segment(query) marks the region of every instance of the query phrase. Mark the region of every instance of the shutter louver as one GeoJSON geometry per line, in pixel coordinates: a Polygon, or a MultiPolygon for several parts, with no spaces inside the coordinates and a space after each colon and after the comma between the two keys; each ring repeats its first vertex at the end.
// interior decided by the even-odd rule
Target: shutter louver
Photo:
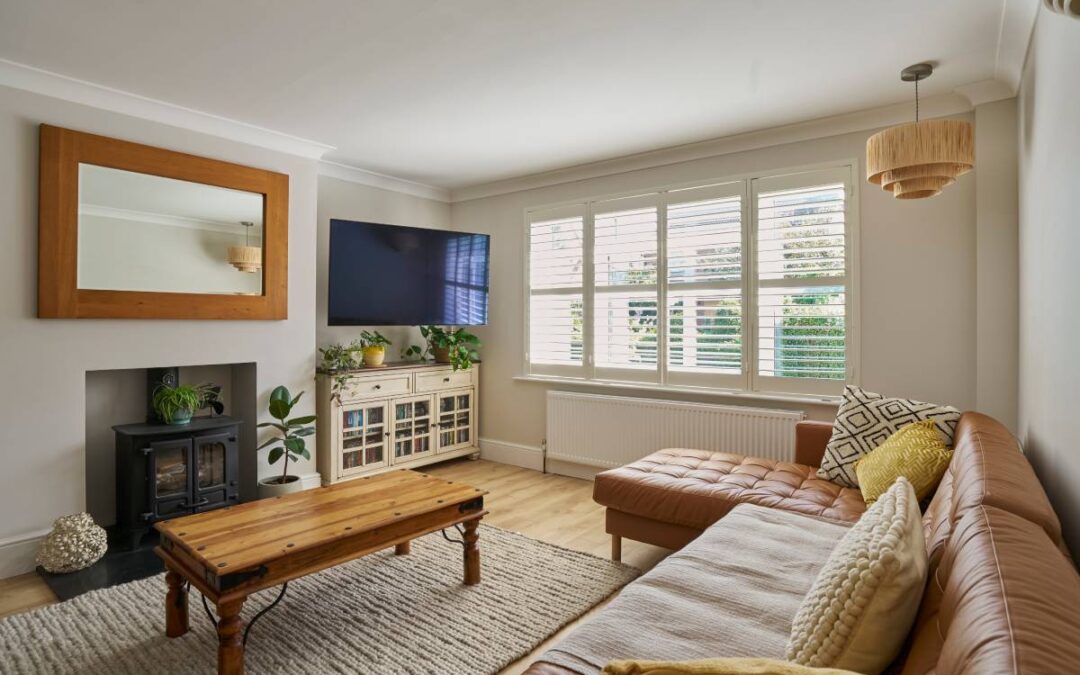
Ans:
{"type": "Polygon", "coordinates": [[[846,376],[848,320],[847,311],[846,191],[844,183],[839,183],[758,193],[757,260],[757,374],[766,377],[818,380],[844,380],[846,376]]]}
{"type": "Polygon", "coordinates": [[[577,214],[534,214],[529,227],[529,275],[530,279],[528,360],[532,372],[558,374],[572,374],[582,368],[584,361],[584,337],[583,332],[584,219],[582,206],[577,214]]]}
{"type": "MultiPolygon", "coordinates": [[[[594,216],[593,239],[594,283],[594,322],[595,364],[598,369],[648,370],[650,374],[630,375],[625,379],[656,379],[658,347],[657,284],[658,239],[657,230],[658,211],[655,206],[600,211],[594,216]]],[[[608,210],[614,205],[625,205],[627,201],[638,202],[640,198],[616,200],[600,207],[608,210]]],[[[607,373],[611,377],[620,377],[614,373],[607,373]]]]}

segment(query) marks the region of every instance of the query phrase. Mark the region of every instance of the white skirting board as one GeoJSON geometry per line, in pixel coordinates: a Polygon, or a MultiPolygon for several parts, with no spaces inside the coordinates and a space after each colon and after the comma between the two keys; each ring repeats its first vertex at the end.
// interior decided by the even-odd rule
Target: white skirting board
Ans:
{"type": "Polygon", "coordinates": [[[480,443],[481,458],[487,460],[521,467],[538,471],[544,471],[544,463],[543,452],[539,447],[481,438],[480,443]]]}
{"type": "Polygon", "coordinates": [[[41,542],[50,530],[46,529],[0,540],[0,579],[11,577],[33,571],[36,565],[35,558],[41,542]]]}

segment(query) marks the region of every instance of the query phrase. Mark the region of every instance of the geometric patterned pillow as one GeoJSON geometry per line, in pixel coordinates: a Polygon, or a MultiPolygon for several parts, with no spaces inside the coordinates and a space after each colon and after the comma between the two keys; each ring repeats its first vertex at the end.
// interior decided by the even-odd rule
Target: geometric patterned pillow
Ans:
{"type": "Polygon", "coordinates": [[[827,446],[817,476],[854,489],[859,486],[854,464],[905,425],[924,420],[933,420],[944,438],[946,445],[951,447],[960,412],[956,408],[900,398],[888,398],[848,384],[844,389],[843,401],[838,409],[831,438],[827,446]]]}

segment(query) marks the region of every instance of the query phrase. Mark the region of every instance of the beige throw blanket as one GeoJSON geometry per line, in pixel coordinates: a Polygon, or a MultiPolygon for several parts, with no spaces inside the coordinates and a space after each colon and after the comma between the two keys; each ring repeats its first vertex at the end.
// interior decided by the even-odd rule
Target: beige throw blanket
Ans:
{"type": "Polygon", "coordinates": [[[833,547],[848,529],[848,525],[752,505],[740,505],[683,549],[675,553],[626,588],[611,603],[538,659],[588,675],[596,675],[612,660],[627,659],[678,661],[722,657],[763,657],[783,659],[794,614],[833,547]]]}

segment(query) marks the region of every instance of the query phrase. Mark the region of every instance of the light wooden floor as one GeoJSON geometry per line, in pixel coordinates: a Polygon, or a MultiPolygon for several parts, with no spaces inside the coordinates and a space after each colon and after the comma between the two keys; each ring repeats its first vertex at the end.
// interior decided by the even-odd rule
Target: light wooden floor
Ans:
{"type": "MultiPolygon", "coordinates": [[[[610,537],[604,531],[603,508],[591,500],[592,483],[588,481],[538,472],[513,466],[484,461],[472,461],[461,459],[423,469],[432,475],[470,484],[489,491],[484,503],[490,512],[484,523],[525,534],[536,539],[607,558],[610,553],[610,537]]],[[[0,617],[55,603],[57,599],[37,575],[32,573],[0,581],[0,617]]],[[[644,571],[659,562],[670,551],[624,539],[623,561],[644,571]]],[[[503,671],[502,675],[517,675],[543,651],[574,626],[575,622],[540,646],[532,653],[503,671]]]]}

